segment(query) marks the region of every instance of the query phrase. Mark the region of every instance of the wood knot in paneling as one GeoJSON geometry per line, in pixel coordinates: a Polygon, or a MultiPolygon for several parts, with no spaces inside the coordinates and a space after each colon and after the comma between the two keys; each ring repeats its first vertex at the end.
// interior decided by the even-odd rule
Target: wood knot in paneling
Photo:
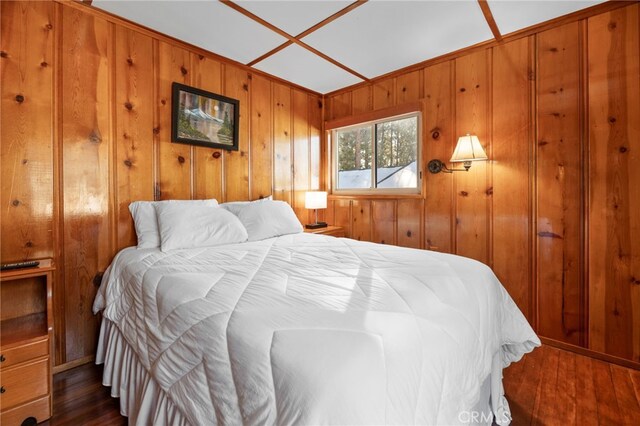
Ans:
{"type": "Polygon", "coordinates": [[[490,196],[493,195],[493,187],[490,187],[485,191],[486,195],[490,196]]]}
{"type": "Polygon", "coordinates": [[[544,146],[548,144],[549,142],[542,140],[543,141],[539,141],[538,144],[540,146],[544,146]]]}
{"type": "Polygon", "coordinates": [[[466,191],[460,191],[460,195],[466,197],[470,194],[466,191]]]}
{"type": "Polygon", "coordinates": [[[34,245],[32,241],[28,240],[25,244],[25,247],[30,248],[32,248],[34,245]]]}
{"type": "Polygon", "coordinates": [[[530,81],[535,81],[535,72],[533,70],[529,69],[527,74],[529,82],[530,81]]]}
{"type": "Polygon", "coordinates": [[[153,128],[153,132],[156,136],[157,135],[160,133],[160,127],[158,126],[153,128]]]}
{"type": "Polygon", "coordinates": [[[128,159],[127,159],[122,162],[129,168],[131,168],[133,165],[132,161],[128,159]]]}
{"type": "Polygon", "coordinates": [[[16,207],[20,205],[22,203],[19,200],[15,199],[10,203],[15,207],[16,207]]]}
{"type": "Polygon", "coordinates": [[[540,231],[539,233],[538,231],[538,236],[545,238],[562,239],[564,238],[558,234],[548,231],[540,231]]]}
{"type": "Polygon", "coordinates": [[[41,62],[40,66],[44,68],[48,67],[49,64],[45,61],[44,61],[42,62],[41,62]]]}
{"type": "Polygon", "coordinates": [[[19,94],[15,96],[15,98],[16,102],[21,103],[23,103],[25,99],[25,97],[23,95],[19,94]]]}
{"type": "Polygon", "coordinates": [[[26,165],[28,162],[28,160],[27,159],[23,159],[22,161],[22,165],[26,165]]]}
{"type": "Polygon", "coordinates": [[[548,50],[551,52],[555,53],[559,51],[558,48],[554,47],[552,47],[548,50]]]}
{"type": "Polygon", "coordinates": [[[615,117],[611,116],[609,118],[608,116],[608,121],[610,124],[614,124],[617,120],[615,117]]]}
{"type": "Polygon", "coordinates": [[[248,74],[247,76],[248,80],[252,80],[252,74],[248,74]]]}
{"type": "Polygon", "coordinates": [[[178,154],[177,159],[180,164],[184,164],[186,160],[185,159],[183,156],[179,155],[178,154]]]}
{"type": "Polygon", "coordinates": [[[432,139],[437,140],[438,140],[440,136],[440,132],[439,129],[434,129],[431,134],[432,139]]]}
{"type": "Polygon", "coordinates": [[[5,51],[0,51],[0,57],[3,58],[8,58],[8,53],[5,51]]]}
{"type": "Polygon", "coordinates": [[[132,58],[130,57],[128,57],[126,61],[129,66],[133,66],[134,64],[134,62],[132,58]]]}
{"type": "Polygon", "coordinates": [[[617,23],[613,21],[611,21],[608,25],[607,27],[609,31],[612,31],[616,29],[617,27],[617,23]]]}
{"type": "Polygon", "coordinates": [[[619,152],[622,153],[626,153],[628,150],[628,148],[624,146],[620,146],[622,147],[619,147],[619,152]]]}
{"type": "Polygon", "coordinates": [[[215,159],[219,159],[221,157],[221,153],[217,151],[212,153],[212,157],[215,159]]]}
{"type": "Polygon", "coordinates": [[[322,108],[323,106],[323,105],[322,101],[318,101],[318,108],[322,108]]]}
{"type": "Polygon", "coordinates": [[[101,284],[103,276],[103,273],[101,272],[97,272],[92,281],[94,286],[99,287],[101,284]]]}
{"type": "Polygon", "coordinates": [[[404,92],[408,91],[407,90],[407,88],[406,87],[402,87],[401,91],[404,92]]]}
{"type": "Polygon", "coordinates": [[[630,281],[632,285],[640,285],[640,279],[637,278],[633,276],[632,275],[630,281]]]}
{"type": "Polygon", "coordinates": [[[102,138],[100,132],[97,130],[95,130],[90,133],[88,140],[93,143],[100,143],[102,142],[102,138]]]}
{"type": "Polygon", "coordinates": [[[242,86],[242,87],[244,91],[248,91],[249,89],[249,88],[248,84],[244,83],[242,86]]]}
{"type": "Polygon", "coordinates": [[[162,99],[160,102],[162,106],[163,104],[163,106],[167,104],[165,103],[167,103],[165,99],[162,99]]]}
{"type": "Polygon", "coordinates": [[[412,238],[412,234],[411,230],[409,230],[406,232],[406,236],[410,238],[411,236],[412,238]]]}
{"type": "Polygon", "coordinates": [[[130,102],[128,101],[124,103],[124,107],[128,110],[131,111],[133,108],[133,104],[130,102]]]}
{"type": "Polygon", "coordinates": [[[188,71],[183,65],[182,67],[181,65],[180,70],[183,76],[187,75],[188,71]]]}
{"type": "Polygon", "coordinates": [[[53,29],[53,25],[50,23],[46,24],[44,27],[45,29],[50,31],[51,30],[53,29]]]}
{"type": "Polygon", "coordinates": [[[466,90],[463,86],[463,88],[460,88],[459,91],[462,92],[466,92],[466,90]]]}

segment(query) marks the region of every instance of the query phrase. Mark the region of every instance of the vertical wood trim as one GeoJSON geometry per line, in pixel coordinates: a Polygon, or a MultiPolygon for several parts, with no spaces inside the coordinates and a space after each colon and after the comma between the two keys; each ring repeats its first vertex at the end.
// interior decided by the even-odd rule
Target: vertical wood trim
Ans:
{"type": "Polygon", "coordinates": [[[538,107],[538,80],[539,76],[537,35],[533,35],[529,37],[529,79],[530,83],[529,90],[530,103],[529,118],[530,125],[528,142],[529,167],[528,173],[529,177],[528,183],[529,191],[529,230],[528,241],[530,265],[530,289],[531,325],[536,332],[539,326],[538,297],[538,276],[537,272],[538,264],[536,231],[538,227],[537,216],[537,151],[538,129],[537,115],[538,107]]]}
{"type": "Polygon", "coordinates": [[[589,216],[590,194],[589,178],[590,168],[589,155],[590,157],[589,142],[590,138],[589,131],[589,99],[588,76],[588,19],[579,21],[580,79],[580,126],[581,162],[582,166],[581,183],[581,228],[580,243],[582,248],[581,253],[581,263],[582,303],[581,312],[583,335],[581,343],[584,347],[590,347],[589,318],[589,265],[589,216]]]}
{"type": "Polygon", "coordinates": [[[53,221],[54,233],[54,245],[55,249],[54,260],[57,265],[54,275],[53,289],[54,303],[54,343],[55,347],[54,366],[66,363],[65,286],[63,238],[64,232],[64,218],[63,195],[64,185],[62,177],[63,144],[61,120],[62,114],[62,94],[61,85],[62,75],[61,71],[62,39],[62,6],[56,2],[53,6],[54,10],[54,32],[55,30],[53,93],[53,141],[54,203],[53,221]]]}
{"type": "Polygon", "coordinates": [[[118,219],[117,208],[118,202],[117,157],[117,143],[115,139],[117,122],[116,105],[115,99],[116,93],[115,87],[116,71],[115,38],[116,40],[115,24],[108,21],[109,37],[108,56],[110,59],[108,73],[108,101],[109,119],[108,154],[109,162],[108,166],[109,180],[109,205],[110,227],[109,231],[110,237],[110,250],[111,256],[115,256],[118,246],[118,219]]]}
{"type": "Polygon", "coordinates": [[[579,53],[580,75],[579,88],[580,86],[579,100],[580,110],[579,114],[580,130],[580,144],[581,178],[580,187],[581,191],[580,200],[581,204],[580,241],[581,250],[580,255],[581,266],[580,271],[581,293],[580,297],[581,303],[580,312],[582,332],[580,342],[581,346],[589,348],[589,329],[589,265],[588,261],[589,257],[589,212],[590,198],[589,175],[589,109],[588,70],[588,20],[584,19],[578,22],[579,31],[578,46],[579,53]]]}

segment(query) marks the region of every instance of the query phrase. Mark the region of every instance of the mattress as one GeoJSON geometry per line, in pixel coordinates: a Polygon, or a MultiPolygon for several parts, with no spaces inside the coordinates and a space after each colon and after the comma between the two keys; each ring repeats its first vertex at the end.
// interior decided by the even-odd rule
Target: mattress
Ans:
{"type": "Polygon", "coordinates": [[[105,274],[93,307],[95,312],[101,311],[111,330],[100,337],[115,336],[122,341],[122,352],[137,365],[135,369],[163,400],[162,404],[182,424],[464,424],[481,401],[483,385],[490,379],[491,406],[499,424],[509,423],[508,406],[501,391],[500,370],[541,343],[490,268],[478,262],[458,256],[303,233],[256,242],[162,253],[156,249],[126,249],[119,253],[105,274]]]}

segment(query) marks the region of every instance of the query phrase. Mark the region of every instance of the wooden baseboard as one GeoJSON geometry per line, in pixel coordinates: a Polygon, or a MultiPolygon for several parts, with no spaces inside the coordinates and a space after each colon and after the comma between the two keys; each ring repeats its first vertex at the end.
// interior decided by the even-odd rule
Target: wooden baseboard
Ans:
{"type": "Polygon", "coordinates": [[[610,355],[588,349],[552,339],[544,337],[540,337],[541,342],[546,345],[573,352],[581,355],[586,356],[636,370],[640,370],[640,363],[610,355]]]}
{"type": "Polygon", "coordinates": [[[85,364],[90,363],[95,361],[95,355],[92,355],[81,358],[59,365],[53,367],[53,373],[54,375],[85,364]]]}

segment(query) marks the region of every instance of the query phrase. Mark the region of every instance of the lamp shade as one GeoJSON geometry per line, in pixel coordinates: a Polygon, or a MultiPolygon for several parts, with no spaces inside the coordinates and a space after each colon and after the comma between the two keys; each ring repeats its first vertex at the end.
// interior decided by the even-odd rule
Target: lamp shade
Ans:
{"type": "Polygon", "coordinates": [[[310,209],[323,209],[327,207],[327,192],[323,191],[308,191],[305,195],[305,208],[310,209]]]}
{"type": "Polygon", "coordinates": [[[467,135],[459,137],[456,147],[452,156],[449,162],[463,162],[483,160],[487,160],[488,158],[476,135],[467,134],[467,135]]]}

